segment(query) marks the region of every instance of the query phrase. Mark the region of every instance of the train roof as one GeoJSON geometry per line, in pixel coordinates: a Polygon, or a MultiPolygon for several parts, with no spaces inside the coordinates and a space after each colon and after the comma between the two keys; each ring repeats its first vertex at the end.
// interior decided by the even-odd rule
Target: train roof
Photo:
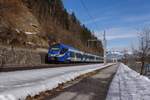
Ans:
{"type": "Polygon", "coordinates": [[[83,53],[83,52],[79,50],[74,48],[74,47],[67,45],[66,45],[62,43],[59,43],[52,46],[59,45],[61,47],[66,48],[73,52],[79,53],[83,53]]]}
{"type": "Polygon", "coordinates": [[[74,47],[67,45],[66,45],[62,43],[57,43],[59,44],[55,44],[51,46],[56,46],[57,45],[61,47],[69,49],[71,51],[78,53],[85,53],[87,55],[92,56],[99,57],[99,56],[88,53],[86,53],[74,48],[74,47]]]}
{"type": "Polygon", "coordinates": [[[59,44],[55,44],[51,46],[56,46],[57,45],[64,48],[76,50],[78,50],[72,47],[73,46],[66,45],[62,43],[57,43],[59,44]]]}

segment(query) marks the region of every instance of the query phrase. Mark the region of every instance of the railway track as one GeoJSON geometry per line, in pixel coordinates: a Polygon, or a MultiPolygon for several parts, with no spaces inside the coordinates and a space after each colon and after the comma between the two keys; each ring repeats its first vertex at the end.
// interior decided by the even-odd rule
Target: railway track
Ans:
{"type": "Polygon", "coordinates": [[[31,70],[36,69],[51,68],[66,67],[75,66],[86,65],[93,64],[97,64],[95,63],[71,63],[69,64],[48,64],[34,65],[5,65],[0,67],[0,72],[7,72],[16,71],[31,70]]]}

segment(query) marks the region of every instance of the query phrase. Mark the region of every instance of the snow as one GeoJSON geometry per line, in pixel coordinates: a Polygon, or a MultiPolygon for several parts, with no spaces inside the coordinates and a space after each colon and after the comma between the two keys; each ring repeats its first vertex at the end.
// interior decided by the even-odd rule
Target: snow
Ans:
{"type": "Polygon", "coordinates": [[[29,35],[33,34],[37,34],[34,32],[25,32],[25,34],[29,35]]]}
{"type": "Polygon", "coordinates": [[[150,81],[147,77],[143,76],[142,76],[138,73],[134,71],[127,66],[123,64],[120,64],[116,74],[113,80],[112,81],[111,85],[110,85],[106,100],[150,100],[150,81]]]}
{"type": "Polygon", "coordinates": [[[77,77],[86,73],[94,71],[108,66],[113,64],[108,64],[104,66],[103,64],[94,64],[92,65],[86,65],[70,67],[54,68],[40,69],[23,71],[7,72],[1,72],[0,75],[0,100],[11,100],[22,99],[20,100],[27,98],[25,97],[29,95],[33,96],[43,91],[50,90],[57,87],[60,84],[71,80],[76,78],[77,77]]]}

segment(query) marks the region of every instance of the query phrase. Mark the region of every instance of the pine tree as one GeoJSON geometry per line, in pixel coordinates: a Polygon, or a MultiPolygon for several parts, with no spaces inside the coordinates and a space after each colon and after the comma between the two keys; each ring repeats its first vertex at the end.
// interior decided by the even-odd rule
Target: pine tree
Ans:
{"type": "Polygon", "coordinates": [[[69,30],[69,22],[67,10],[65,8],[63,16],[63,23],[64,21],[63,25],[64,23],[64,28],[68,30],[69,30]]]}
{"type": "Polygon", "coordinates": [[[73,11],[71,15],[73,23],[77,23],[77,19],[74,12],[73,11]]]}

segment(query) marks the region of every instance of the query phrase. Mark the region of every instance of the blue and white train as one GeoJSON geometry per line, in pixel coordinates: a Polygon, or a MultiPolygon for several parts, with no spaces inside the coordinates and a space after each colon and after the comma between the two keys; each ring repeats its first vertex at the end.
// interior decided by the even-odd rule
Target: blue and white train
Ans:
{"type": "Polygon", "coordinates": [[[61,44],[56,44],[51,46],[48,51],[48,62],[52,63],[53,62],[60,62],[64,63],[75,62],[103,62],[103,57],[102,57],[95,55],[83,52],[76,49],[70,46],[63,44],[59,43],[61,44]]]}

